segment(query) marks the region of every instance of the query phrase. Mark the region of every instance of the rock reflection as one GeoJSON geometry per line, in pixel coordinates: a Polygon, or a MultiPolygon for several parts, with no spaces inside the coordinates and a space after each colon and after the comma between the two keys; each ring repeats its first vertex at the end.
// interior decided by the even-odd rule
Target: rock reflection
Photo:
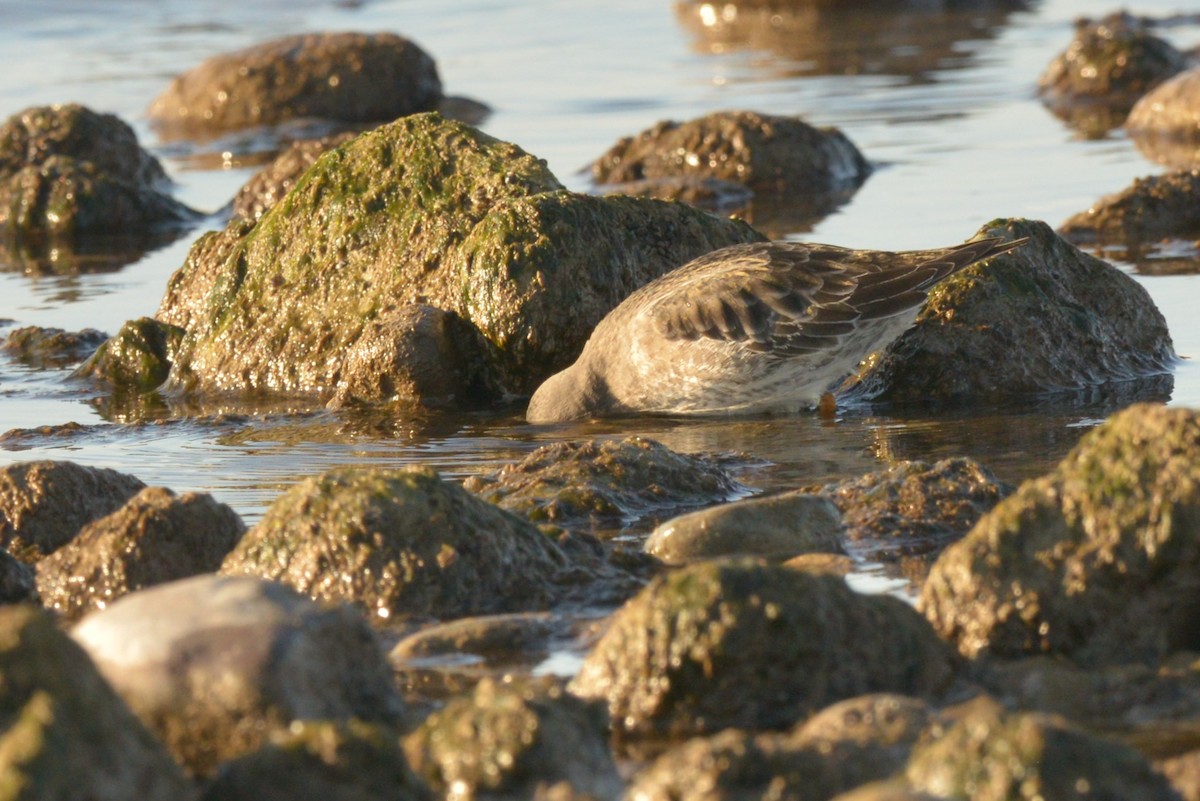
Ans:
{"type": "Polygon", "coordinates": [[[1021,0],[967,0],[960,2],[885,0],[864,0],[847,5],[816,0],[750,0],[746,2],[701,2],[697,0],[682,0],[674,5],[679,22],[693,37],[695,50],[705,53],[723,53],[732,50],[768,51],[792,63],[778,68],[785,75],[881,74],[906,76],[914,83],[929,82],[933,73],[968,66],[973,58],[962,46],[962,42],[992,38],[1011,13],[1027,7],[1021,0]]]}

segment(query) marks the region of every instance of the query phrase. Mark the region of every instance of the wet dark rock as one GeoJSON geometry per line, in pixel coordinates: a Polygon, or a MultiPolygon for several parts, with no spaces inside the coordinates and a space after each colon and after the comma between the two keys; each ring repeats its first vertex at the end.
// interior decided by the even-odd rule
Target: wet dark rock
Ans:
{"type": "Polygon", "coordinates": [[[868,692],[896,692],[929,698],[947,690],[955,678],[956,661],[911,607],[894,597],[858,595],[840,579],[746,560],[702,562],[661,577],[614,614],[608,630],[587,657],[571,688],[582,697],[606,699],[618,735],[635,738],[675,738],[709,733],[726,728],[783,728],[834,702],[868,692]]]}
{"type": "Polygon", "coordinates": [[[411,303],[427,304],[454,313],[475,326],[496,349],[495,362],[509,390],[530,393],[545,377],[573,361],[599,319],[636,287],[715,247],[761,238],[747,226],[675,204],[621,197],[599,198],[566,192],[542,162],[515,147],[434,114],[408,116],[362,135],[320,158],[286,196],[254,224],[235,221],[223,232],[200,238],[183,268],[171,280],[156,319],[187,329],[169,385],[191,391],[298,392],[326,400],[337,386],[385,387],[399,383],[349,375],[349,356],[376,331],[387,330],[411,303]]]}
{"type": "Polygon", "coordinates": [[[1144,21],[1124,12],[1117,12],[1095,21],[1087,19],[1077,20],[1075,37],[1065,52],[1055,58],[1038,81],[1039,94],[1050,110],[1087,135],[1099,135],[1121,124],[1137,100],[1160,83],[1185,69],[1188,63],[1186,56],[1169,43],[1150,32],[1144,21]]]}
{"type": "Polygon", "coordinates": [[[1145,95],[1131,110],[1126,123],[1126,130],[1139,149],[1152,160],[1178,167],[1189,168],[1200,166],[1200,68],[1192,68],[1173,77],[1145,95]]]}
{"type": "Polygon", "coordinates": [[[223,764],[205,790],[202,801],[384,801],[430,801],[433,796],[428,787],[413,774],[400,747],[397,734],[387,727],[351,720],[342,722],[320,721],[297,721],[285,732],[277,732],[268,744],[253,752],[223,764]]]}
{"type": "Polygon", "coordinates": [[[1031,238],[1024,246],[961,272],[933,288],[914,325],[881,353],[864,360],[857,377],[847,380],[838,399],[850,403],[866,400],[917,403],[957,402],[1011,399],[1115,385],[1133,393],[1142,383],[1160,382],[1168,375],[1176,358],[1165,320],[1142,285],[1109,264],[1080,251],[1039,221],[996,220],[980,229],[986,235],[1031,238]]]}
{"type": "Polygon", "coordinates": [[[502,395],[502,382],[496,366],[496,351],[475,326],[455,313],[424,304],[400,306],[387,320],[365,326],[357,341],[345,356],[344,378],[339,383],[330,405],[337,406],[382,400],[404,401],[427,407],[483,404],[502,395]]]}
{"type": "Polygon", "coordinates": [[[681,564],[698,559],[737,555],[756,556],[771,559],[785,559],[804,553],[844,553],[840,538],[841,516],[830,500],[803,493],[789,493],[770,497],[737,501],[685,514],[663,522],[654,530],[644,544],[644,550],[668,564],[681,564]]]}
{"type": "Polygon", "coordinates": [[[253,176],[238,192],[232,202],[232,216],[255,222],[269,209],[282,199],[305,171],[314,164],[319,157],[329,150],[344,144],[357,134],[349,132],[321,138],[294,142],[268,165],[253,176]]]}
{"type": "Polygon", "coordinates": [[[83,360],[108,338],[105,333],[89,328],[76,332],[69,332],[62,329],[37,326],[26,326],[10,331],[1,348],[20,362],[37,369],[60,368],[83,360]]]}
{"type": "Polygon", "coordinates": [[[11,451],[25,450],[37,446],[42,443],[60,443],[78,437],[83,437],[103,426],[99,425],[83,425],[73,421],[64,424],[40,426],[31,428],[13,428],[0,435],[0,448],[11,451]]]}
{"type": "Polygon", "coordinates": [[[592,165],[592,174],[597,183],[609,185],[641,180],[684,177],[713,178],[745,186],[757,193],[800,192],[810,194],[861,184],[870,168],[861,153],[840,130],[815,128],[797,118],[743,112],[718,112],[687,122],[663,121],[635,136],[622,139],[592,165]]]}
{"type": "Polygon", "coordinates": [[[102,344],[74,373],[75,377],[88,378],[117,390],[138,393],[151,391],[161,385],[167,378],[184,333],[184,329],[147,317],[143,317],[125,323],[117,334],[102,344]]]}
{"type": "Polygon", "coordinates": [[[1119,413],[1086,435],[1050,474],[1028,481],[981,520],[965,539],[948,548],[934,566],[922,592],[920,606],[939,633],[971,658],[986,655],[1009,657],[1039,653],[1063,654],[1086,664],[1153,662],[1176,650],[1200,650],[1200,582],[1196,580],[1200,554],[1200,413],[1141,403],[1119,413]]]}
{"type": "Polygon", "coordinates": [[[1006,713],[990,699],[982,698],[953,710],[944,726],[916,748],[904,774],[909,784],[915,789],[950,798],[969,798],[973,801],[1001,801],[1009,799],[1057,799],[1080,798],[1174,801],[1177,797],[1166,780],[1133,748],[1077,730],[1060,718],[1033,713],[1006,713]]]}
{"type": "Polygon", "coordinates": [[[78,534],[85,524],[112,513],[146,486],[137,478],[108,469],[87,467],[64,461],[37,461],[11,464],[0,469],[0,545],[21,561],[32,563],[63,546],[78,534]]]}
{"type": "Polygon", "coordinates": [[[1200,171],[1174,171],[1169,173],[1136,179],[1131,186],[1118,193],[1101,198],[1085,211],[1072,216],[1059,227],[1059,233],[1075,243],[1115,242],[1134,248],[1167,237],[1200,238],[1200,171]]]}
{"type": "Polygon", "coordinates": [[[603,799],[620,797],[623,786],[608,745],[607,717],[602,705],[583,701],[567,693],[552,680],[526,680],[496,681],[486,678],[467,696],[454,699],[433,715],[404,740],[404,749],[415,771],[440,794],[451,799],[497,798],[532,799],[552,786],[566,782],[574,792],[603,799]]]}
{"type": "Polygon", "coordinates": [[[34,569],[29,565],[18,560],[5,550],[0,549],[0,604],[8,604],[29,602],[38,604],[39,598],[34,569]]]}
{"type": "Polygon", "coordinates": [[[398,724],[404,711],[380,645],[360,614],[348,607],[322,607],[280,585],[252,578],[203,575],[136,592],[85,618],[72,632],[114,688],[192,774],[209,775],[219,763],[259,749],[274,731],[287,729],[294,720],[358,720],[398,724]]]}
{"type": "Polygon", "coordinates": [[[229,556],[222,569],[225,573],[250,574],[281,581],[318,600],[351,602],[380,618],[434,617],[449,618],[498,612],[545,609],[560,594],[554,583],[569,563],[567,555],[549,538],[526,521],[481,500],[425,468],[390,471],[341,468],[301,481],[278,499],[229,556]]]}
{"type": "Polygon", "coordinates": [[[137,798],[152,801],[191,801],[197,794],[165,749],[137,719],[96,670],[88,656],[45,613],[28,606],[0,607],[0,713],[4,722],[0,730],[0,783],[12,799],[94,799],[98,801],[126,801],[137,798]]]}
{"type": "Polygon", "coordinates": [[[490,475],[469,477],[463,487],[489,501],[537,522],[545,521],[560,525],[607,521],[612,522],[666,508],[693,506],[733,497],[746,490],[712,459],[675,452],[655,441],[639,437],[629,437],[623,440],[595,440],[580,442],[559,442],[537,449],[520,462],[504,466],[490,475]]]}
{"type": "Polygon", "coordinates": [[[204,138],[227,130],[282,123],[297,118],[325,118],[349,123],[389,121],[401,116],[435,109],[442,98],[442,85],[433,59],[415,43],[393,33],[311,33],[285,37],[210,58],[174,79],[147,109],[147,115],[165,138],[204,138]]]}
{"type": "Polygon", "coordinates": [[[114,513],[86,524],[74,539],[37,563],[37,582],[44,605],[72,621],[91,611],[103,608],[132,591],[207,572],[215,572],[246,530],[235,511],[206,494],[188,493],[177,496],[166,488],[152,487],[142,490],[114,513]]]}
{"type": "Polygon", "coordinates": [[[98,114],[80,105],[32,107],[9,118],[0,129],[0,239],[45,244],[50,250],[60,242],[71,244],[87,240],[112,240],[114,247],[137,247],[162,229],[177,228],[196,219],[197,214],[165,194],[166,176],[156,159],[138,145],[133,129],[113,115],[98,114]]]}
{"type": "Polygon", "coordinates": [[[461,666],[465,663],[502,663],[543,658],[547,653],[547,645],[551,640],[568,636],[570,626],[568,622],[547,612],[526,612],[470,617],[431,625],[401,639],[389,653],[389,661],[399,671],[431,665],[448,665],[461,666]]]}
{"type": "Polygon", "coordinates": [[[903,461],[868,475],[824,486],[819,492],[834,503],[841,512],[844,538],[854,552],[874,561],[896,561],[905,557],[920,556],[930,561],[948,544],[963,537],[982,516],[1013,490],[974,460],[960,457],[931,464],[918,461],[903,461]]]}

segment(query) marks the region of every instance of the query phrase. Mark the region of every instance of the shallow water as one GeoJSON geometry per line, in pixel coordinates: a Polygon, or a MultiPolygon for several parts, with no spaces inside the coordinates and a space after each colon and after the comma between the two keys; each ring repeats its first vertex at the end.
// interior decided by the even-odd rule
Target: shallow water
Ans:
{"type": "MultiPolygon", "coordinates": [[[[7,65],[0,77],[0,114],[7,116],[31,105],[75,101],[122,116],[164,160],[185,203],[215,212],[253,172],[265,142],[248,136],[198,147],[158,143],[141,114],[171,77],[211,54],[304,30],[394,30],[418,41],[437,58],[447,92],[487,102],[495,110],[482,127],[543,158],[572,189],[588,188],[582,168],[616,141],[664,118],[687,119],[721,108],[803,115],[812,124],[840,126],[878,168],[851,201],[798,237],[856,247],[919,248],[957,243],[997,216],[1026,216],[1056,224],[1139,176],[1159,172],[1118,130],[1103,140],[1083,141],[1043,108],[1033,93],[1038,74],[1069,41],[1075,16],[1114,10],[1078,0],[1044,0],[1023,11],[997,11],[1003,4],[978,3],[979,11],[856,16],[854,25],[824,17],[759,26],[722,18],[723,8],[636,0],[574,3],[400,0],[367,2],[167,0],[4,0],[0,45],[7,65]]],[[[1043,399],[1017,408],[848,413],[834,423],[812,417],[736,421],[627,420],[613,423],[537,428],[521,423],[519,411],[402,418],[321,414],[215,417],[127,425],[96,407],[57,371],[34,371],[0,358],[0,430],[78,422],[80,431],[6,439],[0,463],[37,458],[67,459],[129,471],[151,484],[211,492],[253,522],[283,487],[304,476],[337,464],[430,464],[454,477],[484,471],[555,439],[642,433],[682,451],[743,452],[757,458],[740,477],[748,485],[764,488],[805,485],[865,473],[891,460],[971,455],[1012,482],[1042,472],[1120,403],[1097,398],[1043,399]]],[[[0,316],[18,323],[115,332],[126,319],[154,313],[170,273],[181,265],[194,234],[123,267],[71,274],[30,274],[0,265],[0,316]]],[[[1181,356],[1200,354],[1200,277],[1188,274],[1138,275],[1165,315],[1181,356]]],[[[1170,404],[1200,406],[1200,372],[1186,359],[1178,365],[1170,404]]],[[[1181,48],[1200,44],[1200,26],[1179,24],[1162,32],[1181,48]]],[[[1134,13],[1160,17],[1188,9],[1157,0],[1130,7],[1134,13]]],[[[626,536],[635,536],[651,521],[634,521],[626,536]]]]}

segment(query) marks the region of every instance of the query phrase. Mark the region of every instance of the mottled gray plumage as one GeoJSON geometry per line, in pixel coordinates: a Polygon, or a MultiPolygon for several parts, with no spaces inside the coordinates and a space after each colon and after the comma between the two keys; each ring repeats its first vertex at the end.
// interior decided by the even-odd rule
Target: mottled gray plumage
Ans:
{"type": "Polygon", "coordinates": [[[598,324],[575,364],[547,380],[532,396],[526,416],[530,422],[552,422],[627,413],[709,414],[793,411],[816,404],[832,383],[852,371],[861,359],[889,343],[911,325],[929,290],[940,281],[966,267],[1024,244],[990,237],[944,249],[890,253],[846,249],[828,245],[782,242],[735,245],[705,255],[636,290],[598,324]]]}

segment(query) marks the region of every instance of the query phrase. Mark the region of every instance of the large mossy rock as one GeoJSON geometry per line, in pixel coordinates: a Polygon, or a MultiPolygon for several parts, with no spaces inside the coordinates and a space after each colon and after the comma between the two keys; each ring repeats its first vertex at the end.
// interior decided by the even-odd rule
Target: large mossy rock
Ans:
{"type": "Polygon", "coordinates": [[[589,654],[571,687],[578,695],[606,700],[618,734],[640,738],[680,737],[714,732],[726,727],[781,728],[796,723],[827,704],[869,692],[896,692],[929,698],[947,690],[955,679],[956,663],[949,650],[911,607],[894,597],[857,595],[839,578],[746,560],[703,562],[660,577],[615,613],[606,633],[589,654]]]}
{"type": "Polygon", "coordinates": [[[1085,436],[1050,474],[1027,482],[984,517],[963,540],[948,548],[934,565],[921,593],[920,607],[939,633],[968,656],[1016,656],[1039,653],[1063,654],[1085,663],[1155,661],[1176,650],[1200,650],[1200,443],[1200,412],[1142,404],[1128,408],[1085,436]]]}
{"type": "Polygon", "coordinates": [[[980,235],[1030,239],[1021,247],[963,271],[933,288],[914,325],[879,355],[864,361],[856,378],[848,380],[841,393],[846,401],[864,400],[919,403],[1000,400],[1101,387],[1135,395],[1143,387],[1162,388],[1177,357],[1164,318],[1142,285],[1113,266],[1077,249],[1042,222],[1010,218],[983,225],[980,235]]]}
{"type": "Polygon", "coordinates": [[[254,751],[298,720],[362,721],[400,725],[406,710],[391,680],[391,673],[379,642],[363,617],[350,607],[322,607],[279,584],[246,577],[223,577],[208,574],[166,584],[124,596],[106,609],[88,616],[72,630],[72,636],[88,652],[105,678],[194,775],[208,776],[219,763],[254,751]]]}
{"type": "Polygon", "coordinates": [[[542,162],[518,148],[435,114],[420,114],[375,129],[323,155],[284,198],[253,224],[240,222],[197,241],[184,267],[172,278],[156,318],[187,330],[169,383],[199,391],[277,391],[327,397],[356,382],[348,368],[358,358],[357,350],[375,345],[372,335],[411,303],[426,303],[457,314],[477,328],[496,349],[497,366],[512,392],[531,392],[545,377],[573,361],[597,322],[633,289],[703,253],[722,246],[761,238],[751,228],[680,205],[633,198],[595,198],[566,191],[542,162]]]}
{"type": "Polygon", "coordinates": [[[78,534],[83,525],[114,512],[147,485],[136,478],[110,469],[88,467],[65,461],[37,461],[12,464],[0,469],[0,544],[20,560],[32,563],[63,546],[78,534]]]}
{"type": "Polygon", "coordinates": [[[44,613],[27,606],[12,606],[0,609],[0,753],[0,795],[6,799],[30,799],[110,801],[188,801],[197,795],[165,748],[135,716],[101,676],[86,654],[44,613]]]}
{"type": "Polygon", "coordinates": [[[559,595],[556,581],[569,565],[568,556],[557,544],[526,521],[477,498],[425,467],[394,471],[339,468],[301,482],[279,498],[224,562],[223,573],[256,575],[283,582],[316,599],[353,603],[382,618],[429,617],[448,618],[487,613],[545,608],[559,595]]]}

